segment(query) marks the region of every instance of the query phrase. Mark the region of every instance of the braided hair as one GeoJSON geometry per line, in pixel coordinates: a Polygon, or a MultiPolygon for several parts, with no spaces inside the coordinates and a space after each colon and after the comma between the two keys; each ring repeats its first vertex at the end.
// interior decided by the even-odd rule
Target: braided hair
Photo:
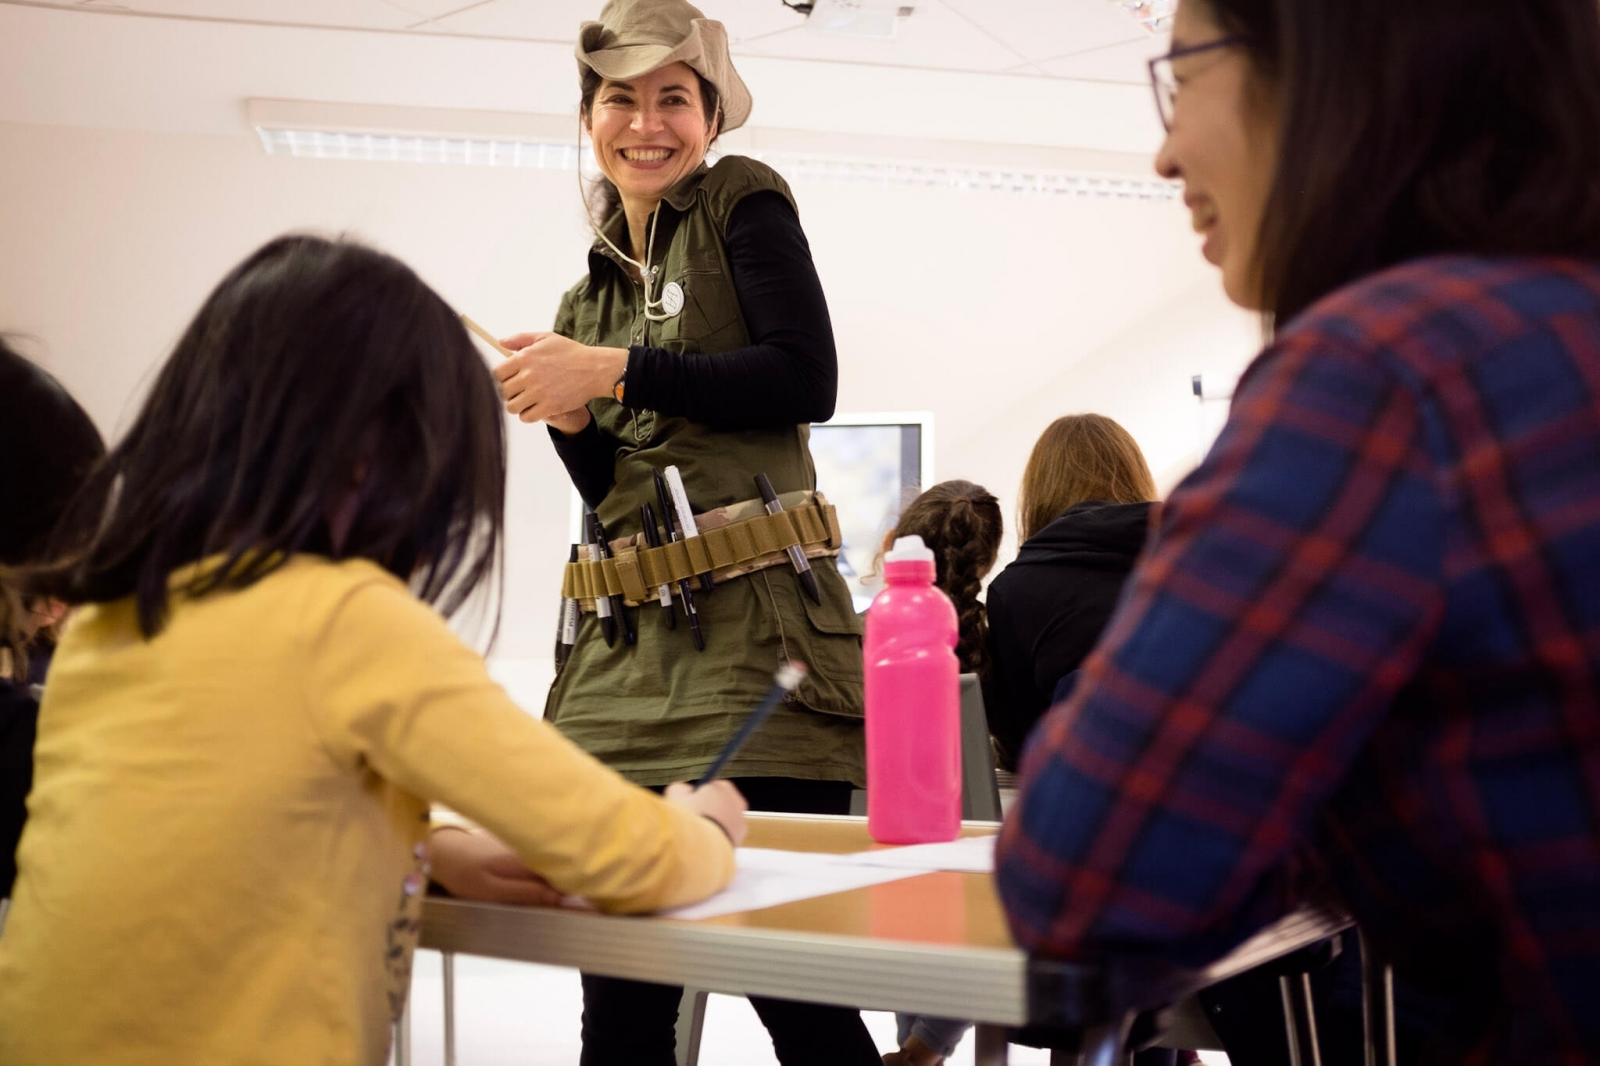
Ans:
{"type": "Polygon", "coordinates": [[[943,481],[924,492],[903,510],[891,537],[918,535],[936,556],[936,585],[949,596],[958,611],[959,640],[956,652],[962,671],[986,675],[988,664],[986,608],[978,598],[982,579],[996,563],[1004,522],[998,500],[983,487],[964,480],[943,481]]]}

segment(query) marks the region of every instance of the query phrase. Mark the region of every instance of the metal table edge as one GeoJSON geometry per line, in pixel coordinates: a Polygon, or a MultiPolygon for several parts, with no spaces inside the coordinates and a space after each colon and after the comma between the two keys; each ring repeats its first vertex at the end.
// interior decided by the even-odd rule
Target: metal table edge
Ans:
{"type": "Polygon", "coordinates": [[[978,948],[782,930],[742,928],[660,918],[616,916],[559,908],[528,908],[431,898],[425,903],[421,947],[442,951],[582,969],[589,973],[745,995],[759,995],[876,1010],[901,1010],[1015,1026],[1026,1021],[1026,957],[1020,949],[978,948]]]}

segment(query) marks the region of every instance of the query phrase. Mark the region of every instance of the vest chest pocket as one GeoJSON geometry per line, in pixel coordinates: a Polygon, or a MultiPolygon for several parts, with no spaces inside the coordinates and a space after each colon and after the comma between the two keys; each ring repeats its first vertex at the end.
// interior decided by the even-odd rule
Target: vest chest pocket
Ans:
{"type": "Polygon", "coordinates": [[[680,312],[659,324],[658,342],[661,347],[673,352],[720,352],[747,345],[749,341],[744,329],[736,294],[729,278],[718,269],[687,269],[666,281],[682,287],[683,303],[680,312]]]}

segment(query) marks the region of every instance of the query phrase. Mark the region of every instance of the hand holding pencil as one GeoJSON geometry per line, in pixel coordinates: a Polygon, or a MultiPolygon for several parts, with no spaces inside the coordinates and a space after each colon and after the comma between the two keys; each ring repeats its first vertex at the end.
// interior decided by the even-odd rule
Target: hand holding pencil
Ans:
{"type": "MultiPolygon", "coordinates": [[[[542,421],[568,437],[582,431],[591,421],[585,398],[569,409],[555,410],[563,401],[557,398],[570,390],[552,386],[570,383],[574,367],[558,363],[554,382],[547,366],[553,357],[570,354],[569,349],[586,347],[554,333],[529,332],[498,339],[468,316],[460,315],[463,326],[501,355],[504,361],[492,368],[509,413],[516,414],[524,422],[542,421]],[[543,350],[535,350],[544,341],[543,350]]],[[[608,368],[600,368],[599,373],[606,373],[608,368]]]]}
{"type": "Polygon", "coordinates": [[[735,785],[726,780],[719,780],[699,788],[680,782],[667,786],[664,795],[667,801],[683,806],[715,822],[726,834],[735,847],[741,845],[747,833],[745,814],[748,804],[735,785]]]}

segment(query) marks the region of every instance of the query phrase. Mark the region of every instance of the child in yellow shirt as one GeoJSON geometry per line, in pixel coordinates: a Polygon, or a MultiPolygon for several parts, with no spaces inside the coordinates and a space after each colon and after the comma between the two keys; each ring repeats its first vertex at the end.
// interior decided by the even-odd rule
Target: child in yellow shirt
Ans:
{"type": "Polygon", "coordinates": [[[489,582],[500,557],[505,455],[501,410],[493,380],[448,306],[399,261],[356,244],[292,236],[268,243],[220,282],[180,340],[134,425],[85,487],[64,562],[32,576],[36,590],[80,606],[57,650],[41,708],[34,779],[11,912],[0,938],[0,1061],[8,1064],[383,1063],[406,989],[428,871],[460,895],[535,903],[559,892],[584,896],[606,911],[646,911],[701,899],[729,881],[744,803],[730,785],[670,789],[665,800],[626,782],[515,706],[443,620],[489,582]],[[428,839],[428,800],[439,800],[488,828],[494,836],[443,829],[428,839]]]}

